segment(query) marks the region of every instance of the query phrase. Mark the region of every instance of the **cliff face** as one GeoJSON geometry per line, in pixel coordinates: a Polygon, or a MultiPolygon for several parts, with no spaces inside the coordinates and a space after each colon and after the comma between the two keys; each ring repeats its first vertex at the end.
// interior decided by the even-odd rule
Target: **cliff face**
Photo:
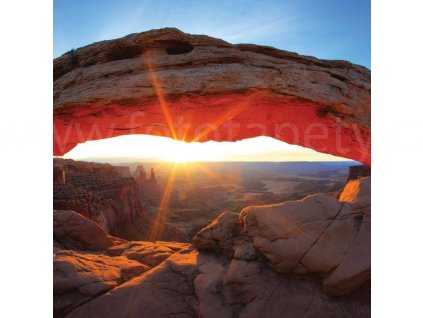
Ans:
{"type": "Polygon", "coordinates": [[[54,60],[54,153],[61,156],[81,142],[127,134],[152,134],[190,141],[225,140],[232,141],[264,135],[319,151],[353,159],[370,165],[370,70],[344,61],[328,61],[268,47],[253,45],[235,45],[208,36],[187,34],[175,29],[168,28],[129,35],[120,39],[98,42],[67,53],[54,60]]]}
{"type": "Polygon", "coordinates": [[[109,164],[103,164],[54,158],[54,167],[53,208],[59,210],[72,210],[77,212],[100,225],[106,232],[126,239],[137,240],[151,240],[150,235],[151,230],[158,227],[162,229],[161,234],[157,239],[170,241],[174,240],[184,242],[188,240],[186,235],[170,224],[161,222],[144,213],[140,198],[145,197],[160,203],[162,193],[153,175],[139,185],[133,177],[126,177],[129,168],[116,167],[109,164]]]}
{"type": "MultiPolygon", "coordinates": [[[[370,177],[349,181],[338,200],[321,194],[313,195],[302,200],[267,206],[247,207],[239,214],[225,212],[196,235],[192,246],[162,242],[153,243],[116,241],[104,234],[100,243],[87,245],[87,236],[81,236],[82,246],[95,246],[97,251],[65,250],[63,245],[56,244],[55,269],[63,274],[54,279],[58,313],[68,312],[67,317],[130,317],[134,316],[159,317],[284,317],[288,318],[307,317],[349,317],[353,318],[370,317],[370,177]],[[96,283],[85,289],[86,279],[96,283]],[[98,252],[97,246],[107,244],[98,252]],[[100,270],[107,265],[108,271],[100,270]]],[[[79,237],[74,232],[73,242],[79,237]]]]}
{"type": "Polygon", "coordinates": [[[115,166],[115,165],[113,166],[114,168],[122,177],[127,178],[131,177],[130,170],[128,166],[115,166]]]}
{"type": "Polygon", "coordinates": [[[122,177],[122,169],[117,169],[111,165],[59,159],[54,158],[54,167],[55,171],[64,171],[64,182],[54,182],[54,189],[53,204],[55,209],[67,209],[75,211],[94,221],[104,228],[107,232],[111,232],[118,225],[130,222],[136,218],[142,217],[142,207],[139,198],[137,183],[132,177],[122,177]]]}

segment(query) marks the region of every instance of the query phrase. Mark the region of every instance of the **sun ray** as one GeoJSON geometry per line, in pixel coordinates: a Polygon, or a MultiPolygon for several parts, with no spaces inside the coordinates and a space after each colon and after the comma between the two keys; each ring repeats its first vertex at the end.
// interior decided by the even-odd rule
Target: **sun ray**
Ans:
{"type": "Polygon", "coordinates": [[[186,166],[186,163],[182,163],[182,167],[184,171],[187,178],[188,184],[188,189],[193,190],[194,190],[194,186],[191,175],[186,166]]]}
{"type": "Polygon", "coordinates": [[[144,60],[151,78],[161,110],[162,111],[169,129],[171,133],[173,139],[178,139],[175,130],[171,114],[170,113],[168,105],[165,99],[164,94],[162,90],[162,86],[154,68],[153,62],[151,57],[147,51],[144,55],[144,60]]]}
{"type": "Polygon", "coordinates": [[[156,216],[153,223],[150,233],[148,237],[150,241],[154,241],[159,240],[164,230],[166,224],[170,198],[172,193],[177,166],[178,165],[174,164],[164,191],[160,205],[157,210],[156,216]]]}
{"type": "Polygon", "coordinates": [[[220,117],[213,122],[205,129],[201,132],[192,140],[189,142],[197,142],[208,136],[210,133],[217,129],[224,124],[229,120],[238,115],[251,106],[251,97],[248,97],[247,99],[243,101],[235,107],[226,112],[220,117]]]}
{"type": "Polygon", "coordinates": [[[222,178],[215,174],[206,167],[202,165],[203,164],[196,162],[191,163],[195,165],[199,168],[204,172],[211,178],[217,182],[220,186],[227,190],[233,190],[232,188],[227,186],[222,178]]]}

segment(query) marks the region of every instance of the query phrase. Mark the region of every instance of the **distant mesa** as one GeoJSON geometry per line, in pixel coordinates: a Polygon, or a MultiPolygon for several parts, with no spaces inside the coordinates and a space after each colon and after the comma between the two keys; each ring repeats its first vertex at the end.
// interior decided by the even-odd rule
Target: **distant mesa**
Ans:
{"type": "Polygon", "coordinates": [[[151,168],[150,173],[150,177],[148,181],[151,183],[157,184],[157,179],[156,181],[155,173],[153,168],[151,168]]]}
{"type": "Polygon", "coordinates": [[[137,181],[137,183],[142,183],[147,181],[147,175],[145,170],[143,166],[144,165],[138,165],[134,174],[134,176],[137,181]]]}
{"type": "Polygon", "coordinates": [[[153,166],[150,170],[150,174],[147,179],[147,174],[143,166],[144,165],[138,165],[134,173],[134,177],[138,185],[139,193],[141,198],[146,201],[154,205],[159,205],[162,198],[163,192],[162,187],[158,184],[153,166]]]}
{"type": "Polygon", "coordinates": [[[143,165],[138,165],[134,173],[134,177],[139,184],[145,183],[146,182],[154,184],[158,184],[157,183],[156,177],[155,174],[153,166],[150,170],[150,175],[147,179],[147,175],[143,165]]]}

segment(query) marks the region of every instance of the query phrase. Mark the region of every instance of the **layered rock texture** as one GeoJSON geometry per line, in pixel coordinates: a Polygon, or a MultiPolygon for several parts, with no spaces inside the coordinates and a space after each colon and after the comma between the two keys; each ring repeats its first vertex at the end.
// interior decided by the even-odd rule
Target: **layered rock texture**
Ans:
{"type": "Polygon", "coordinates": [[[155,195],[154,200],[160,193],[152,192],[150,185],[154,191],[158,186],[156,180],[150,177],[146,182],[149,187],[140,187],[139,182],[129,175],[129,167],[114,166],[106,164],[78,161],[66,159],[55,158],[53,172],[54,183],[53,192],[53,208],[60,210],[72,210],[77,212],[96,223],[106,232],[126,239],[141,240],[150,240],[150,233],[153,228],[161,227],[160,236],[153,239],[187,241],[187,236],[169,224],[166,224],[147,215],[143,211],[140,197],[144,196],[149,197],[155,195]]]}
{"type": "Polygon", "coordinates": [[[142,165],[138,165],[134,173],[134,177],[137,182],[140,195],[142,197],[143,201],[153,205],[158,206],[163,198],[163,188],[159,185],[155,176],[154,168],[151,168],[150,172],[150,176],[148,178],[144,168],[142,165]]]}
{"type": "MultiPolygon", "coordinates": [[[[56,158],[54,160],[54,171],[62,171],[63,178],[55,177],[53,201],[53,207],[56,209],[67,209],[74,210],[97,223],[108,232],[111,232],[116,226],[130,222],[142,216],[142,207],[140,202],[137,184],[132,177],[122,177],[122,169],[106,164],[94,163],[79,161],[67,160],[56,158]]],[[[59,172],[54,174],[61,176],[59,172]]]]}
{"type": "MultiPolygon", "coordinates": [[[[87,236],[72,234],[73,248],[80,239],[79,250],[70,249],[62,243],[60,234],[55,242],[55,311],[57,316],[76,317],[284,317],[370,317],[370,177],[349,181],[338,199],[319,194],[310,196],[300,201],[292,201],[274,205],[245,208],[240,214],[224,212],[213,222],[197,234],[192,245],[166,242],[135,242],[119,240],[104,233],[100,243],[87,244],[87,236]]],[[[61,228],[73,227],[75,220],[86,220],[86,227],[92,227],[91,220],[76,216],[71,211],[56,211],[53,216],[61,228]]]]}
{"type": "MultiPolygon", "coordinates": [[[[53,257],[54,279],[54,317],[62,317],[75,308],[107,292],[129,280],[142,274],[160,263],[176,251],[186,248],[189,244],[164,242],[129,242],[109,235],[99,226],[94,222],[73,211],[67,210],[57,210],[53,212],[54,228],[54,252],[53,257]]],[[[116,313],[110,312],[108,317],[114,317],[116,313]]]]}
{"type": "Polygon", "coordinates": [[[229,141],[264,135],[319,151],[353,159],[370,165],[370,71],[366,68],[343,61],[322,60],[269,47],[247,44],[234,45],[208,36],[186,34],[176,29],[169,28],[128,35],[120,39],[98,42],[69,52],[54,60],[54,155],[62,155],[83,141],[136,133],[159,135],[190,141],[204,141],[208,140],[229,141]]]}
{"type": "Polygon", "coordinates": [[[322,279],[324,293],[329,296],[338,295],[346,295],[359,288],[370,280],[370,177],[357,180],[353,180],[348,183],[341,194],[339,200],[322,194],[311,195],[301,200],[266,206],[250,207],[243,209],[240,215],[233,213],[224,213],[216,220],[197,234],[193,241],[195,247],[202,249],[220,251],[227,255],[243,260],[257,259],[261,255],[269,266],[279,273],[303,276],[314,276],[322,279]]]}

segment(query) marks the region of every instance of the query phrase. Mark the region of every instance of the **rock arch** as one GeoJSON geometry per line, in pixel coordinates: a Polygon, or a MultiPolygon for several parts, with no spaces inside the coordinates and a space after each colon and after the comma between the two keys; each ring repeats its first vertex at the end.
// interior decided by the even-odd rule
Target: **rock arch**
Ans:
{"type": "Polygon", "coordinates": [[[127,134],[146,134],[161,135],[188,141],[232,141],[263,135],[331,154],[353,159],[370,165],[370,71],[364,67],[341,61],[322,60],[268,47],[246,44],[233,45],[221,40],[202,35],[187,34],[173,28],[167,28],[129,35],[119,39],[99,42],[68,52],[54,60],[54,155],[63,155],[81,142],[127,134]]]}

